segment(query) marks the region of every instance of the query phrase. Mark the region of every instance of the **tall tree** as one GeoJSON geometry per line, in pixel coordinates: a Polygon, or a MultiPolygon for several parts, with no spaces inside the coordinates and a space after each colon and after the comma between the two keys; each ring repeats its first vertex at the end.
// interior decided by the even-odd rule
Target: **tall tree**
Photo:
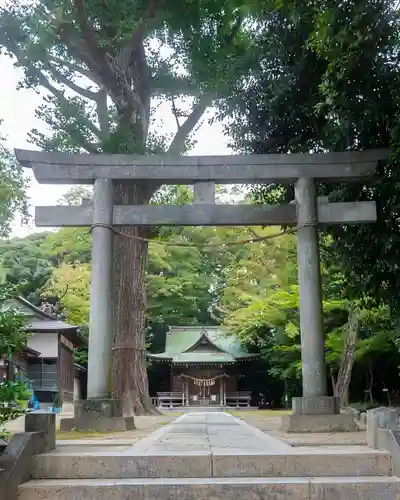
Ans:
{"type": "MultiPolygon", "coordinates": [[[[114,0],[102,3],[92,0],[43,0],[35,3],[19,4],[11,2],[0,11],[0,44],[6,52],[14,56],[25,72],[24,86],[47,91],[45,101],[38,111],[52,131],[49,136],[34,130],[30,138],[45,150],[53,150],[143,154],[151,152],[182,154],[189,144],[189,139],[207,107],[215,100],[224,97],[246,63],[248,42],[241,24],[248,7],[239,0],[209,0],[197,4],[190,1],[174,2],[114,0]],[[171,139],[151,130],[152,113],[156,96],[169,100],[176,118],[177,132],[171,139]],[[179,98],[187,100],[190,106],[189,112],[178,111],[179,98]]],[[[147,236],[148,232],[140,228],[123,228],[122,233],[128,237],[115,237],[115,322],[115,345],[131,344],[135,349],[115,349],[113,363],[113,395],[123,401],[125,416],[151,410],[148,395],[144,343],[145,319],[144,282],[147,257],[147,242],[134,238],[147,236]]],[[[159,186],[153,183],[137,184],[115,183],[115,203],[120,204],[147,204],[159,186]]]]}
{"type": "MultiPolygon", "coordinates": [[[[334,151],[392,147],[394,154],[390,165],[379,165],[371,180],[358,184],[334,186],[318,186],[319,191],[329,195],[332,201],[376,200],[378,208],[378,223],[331,228],[337,251],[341,255],[347,274],[358,287],[392,302],[392,306],[399,307],[398,290],[400,278],[397,256],[399,249],[399,227],[398,223],[400,202],[399,178],[399,100],[398,85],[400,76],[399,53],[399,12],[397,3],[390,0],[351,0],[343,2],[324,0],[301,2],[294,0],[280,0],[264,4],[258,31],[253,31],[254,49],[258,63],[248,76],[238,83],[232,98],[222,111],[235,119],[229,132],[233,134],[234,148],[248,153],[334,151]],[[360,246],[358,241],[369,241],[367,248],[360,246]]],[[[293,186],[279,191],[276,186],[256,186],[254,193],[260,202],[276,203],[293,198],[293,186]]]]}
{"type": "MultiPolygon", "coordinates": [[[[301,362],[299,296],[297,281],[296,244],[294,235],[286,235],[260,244],[247,245],[232,263],[227,273],[227,285],[222,297],[225,325],[247,344],[258,350],[266,361],[269,373],[272,377],[283,380],[293,388],[298,388],[296,382],[301,378],[301,362]]],[[[333,393],[340,398],[343,406],[347,406],[353,369],[356,363],[364,364],[373,371],[376,359],[384,352],[392,352],[395,348],[395,333],[390,325],[388,307],[364,295],[361,290],[354,289],[346,278],[336,252],[332,249],[330,237],[322,241],[322,252],[324,327],[326,342],[326,360],[330,370],[333,393]]],[[[259,234],[272,234],[277,230],[265,229],[263,233],[258,229],[259,234]]]]}

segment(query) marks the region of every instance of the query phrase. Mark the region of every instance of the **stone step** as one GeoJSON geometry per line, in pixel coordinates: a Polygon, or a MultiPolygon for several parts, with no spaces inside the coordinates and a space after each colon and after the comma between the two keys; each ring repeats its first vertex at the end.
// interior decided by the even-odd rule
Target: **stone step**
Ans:
{"type": "Polygon", "coordinates": [[[393,477],[322,477],[318,478],[226,478],[184,479],[131,479],[107,480],[92,479],[70,480],[47,480],[31,481],[18,487],[18,500],[41,500],[45,499],[62,500],[130,500],[178,499],[183,500],[235,500],[242,498],[249,500],[334,500],[342,499],[349,500],[398,500],[400,496],[400,479],[393,477]]]}
{"type": "Polygon", "coordinates": [[[235,454],[197,453],[183,453],[148,455],[144,453],[137,454],[127,451],[64,453],[56,452],[39,455],[34,458],[32,478],[37,479],[83,479],[98,478],[105,479],[128,478],[166,478],[249,477],[357,476],[390,476],[392,467],[390,453],[359,447],[353,452],[339,447],[333,450],[313,448],[294,449],[289,453],[269,453],[251,454],[240,452],[235,454]]]}

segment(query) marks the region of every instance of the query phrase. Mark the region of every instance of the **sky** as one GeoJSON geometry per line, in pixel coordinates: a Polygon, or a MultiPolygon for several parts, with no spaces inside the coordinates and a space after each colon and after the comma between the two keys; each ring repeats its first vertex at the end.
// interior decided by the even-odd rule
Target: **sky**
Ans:
{"type": "MultiPolygon", "coordinates": [[[[19,148],[26,149],[39,149],[28,141],[28,133],[33,127],[41,131],[46,131],[46,126],[35,115],[35,111],[42,101],[42,96],[34,91],[26,89],[17,90],[18,81],[22,78],[22,70],[13,66],[13,62],[8,56],[0,55],[0,93],[2,97],[0,109],[0,120],[4,120],[1,126],[1,134],[6,137],[6,144],[9,149],[19,148]]],[[[14,221],[12,236],[21,236],[44,229],[36,228],[33,219],[34,205],[54,205],[59,200],[60,196],[68,190],[70,186],[61,185],[38,185],[29,169],[25,171],[30,180],[30,186],[28,192],[32,221],[26,226],[22,226],[18,221],[14,221]]],[[[223,133],[223,126],[219,123],[209,124],[207,118],[213,115],[210,110],[195,136],[197,143],[190,155],[222,155],[229,154],[228,139],[223,133]]],[[[163,129],[167,132],[175,132],[176,126],[174,118],[168,111],[168,105],[161,105],[157,112],[158,118],[163,121],[163,129]]]]}

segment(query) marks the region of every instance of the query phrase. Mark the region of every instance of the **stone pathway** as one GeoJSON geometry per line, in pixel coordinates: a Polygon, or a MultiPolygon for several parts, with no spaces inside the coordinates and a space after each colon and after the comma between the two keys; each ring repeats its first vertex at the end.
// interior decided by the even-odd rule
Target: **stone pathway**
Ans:
{"type": "Polygon", "coordinates": [[[147,454],[170,453],[181,453],[200,452],[214,454],[218,454],[222,452],[241,453],[245,450],[249,452],[286,451],[291,448],[278,439],[270,436],[227,413],[189,413],[178,418],[170,425],[152,434],[148,439],[144,439],[135,446],[135,451],[141,451],[147,454]]]}
{"type": "MultiPolygon", "coordinates": [[[[292,446],[314,446],[351,445],[366,446],[367,442],[365,428],[359,432],[343,433],[325,433],[289,434],[280,432],[279,429],[281,420],[281,416],[266,416],[261,410],[257,416],[252,412],[242,411],[244,412],[237,412],[237,418],[244,421],[254,427],[292,446]]],[[[181,416],[173,412],[168,412],[159,416],[136,416],[135,421],[136,429],[133,431],[107,434],[103,436],[86,437],[83,439],[74,438],[76,440],[68,439],[64,443],[89,444],[95,441],[99,443],[113,442],[117,441],[126,444],[138,442],[156,430],[167,425],[181,416]]],[[[23,420],[21,420],[18,429],[13,430],[19,432],[23,431],[23,420]]],[[[63,440],[58,442],[63,445],[63,440]]],[[[206,412],[208,416],[212,412],[206,412]]]]}

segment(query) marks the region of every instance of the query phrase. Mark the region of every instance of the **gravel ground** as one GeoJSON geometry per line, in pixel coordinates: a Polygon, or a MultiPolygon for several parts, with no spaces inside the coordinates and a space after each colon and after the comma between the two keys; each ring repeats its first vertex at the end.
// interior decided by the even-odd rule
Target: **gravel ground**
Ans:
{"type": "Polygon", "coordinates": [[[136,429],[133,431],[114,433],[95,433],[59,432],[57,434],[57,442],[61,443],[62,441],[81,440],[93,442],[94,441],[101,441],[118,440],[118,442],[123,442],[134,443],[145,437],[162,426],[166,425],[180,415],[175,413],[170,415],[150,416],[136,416],[135,421],[136,429]]]}
{"type": "Polygon", "coordinates": [[[248,423],[271,435],[276,437],[294,446],[309,445],[319,446],[330,445],[366,445],[366,433],[365,429],[358,432],[328,433],[304,433],[300,434],[284,433],[279,431],[280,422],[281,418],[279,416],[265,415],[260,411],[259,416],[254,414],[248,415],[244,412],[237,412],[236,416],[243,419],[248,423]]]}

